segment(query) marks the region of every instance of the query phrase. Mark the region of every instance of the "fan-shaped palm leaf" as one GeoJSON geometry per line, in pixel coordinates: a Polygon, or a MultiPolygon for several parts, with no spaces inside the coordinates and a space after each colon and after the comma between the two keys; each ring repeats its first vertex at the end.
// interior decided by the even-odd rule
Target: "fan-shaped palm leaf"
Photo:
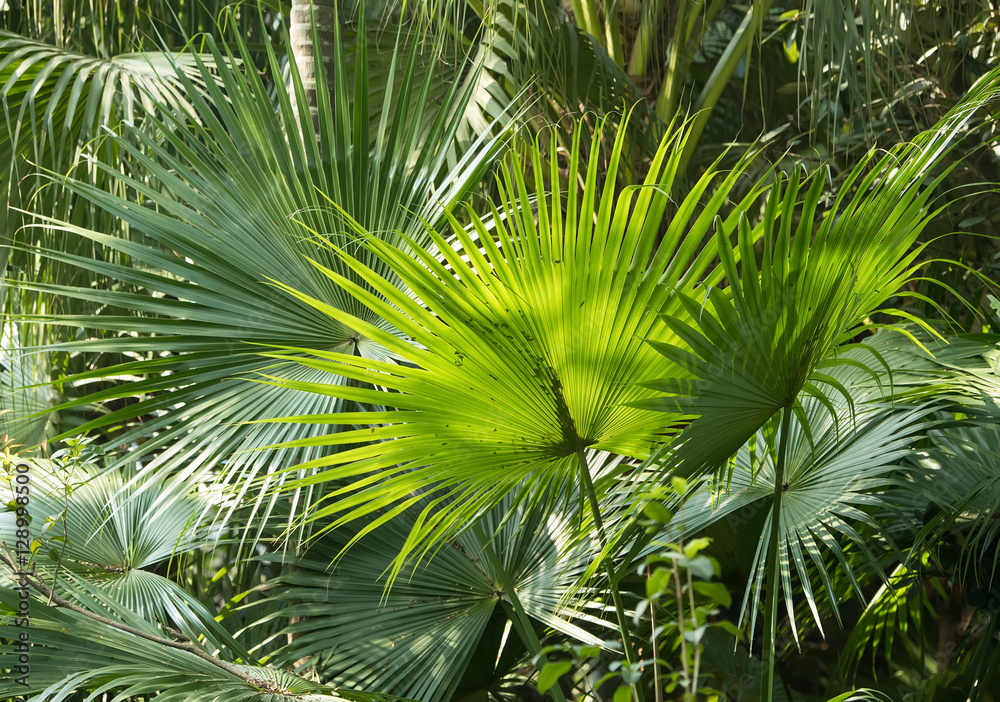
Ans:
{"type": "MultiPolygon", "coordinates": [[[[119,332],[119,337],[61,345],[75,351],[141,353],[146,359],[75,376],[70,382],[130,376],[137,382],[81,398],[82,403],[138,396],[140,401],[91,422],[84,429],[142,417],[144,422],[121,438],[122,443],[157,433],[156,438],[143,444],[138,455],[160,451],[150,467],[183,465],[187,473],[198,477],[225,460],[225,479],[238,484],[241,497],[254,477],[324,453],[313,448],[267,454],[252,449],[317,433],[315,426],[245,426],[239,422],[291,414],[337,412],[348,407],[339,400],[247,383],[237,377],[269,364],[246,342],[294,344],[306,348],[337,350],[385,362],[393,355],[382,344],[263,282],[273,276],[332,304],[365,317],[362,307],[305,259],[311,255],[349,276],[349,269],[329,250],[309,240],[309,233],[341,241],[342,218],[326,198],[381,235],[397,238],[396,229],[422,238],[422,219],[437,222],[476,188],[500,142],[495,139],[475,142],[451,171],[444,166],[469,94],[454,87],[436,113],[427,100],[431,79],[421,86],[413,85],[416,47],[405,58],[399,46],[389,76],[394,103],[386,106],[376,135],[368,132],[366,34],[362,26],[354,75],[356,104],[347,104],[343,56],[337,51],[337,119],[338,129],[329,110],[321,110],[319,144],[310,120],[298,120],[287,94],[279,92],[276,112],[258,75],[231,69],[232,59],[211,44],[215,65],[199,64],[201,73],[219,73],[209,90],[211,99],[192,98],[201,123],[177,119],[154,120],[163,141],[129,129],[142,146],[118,142],[147,171],[151,184],[115,175],[133,194],[133,200],[119,198],[77,180],[65,185],[143,232],[145,242],[131,241],[55,222],[48,226],[97,242],[130,258],[131,266],[92,260],[50,249],[38,253],[94,273],[110,276],[143,291],[139,294],[56,285],[24,285],[33,289],[108,306],[106,315],[44,318],[39,321],[119,332]]],[[[288,364],[279,372],[301,382],[342,383],[336,375],[288,364]]],[[[393,280],[392,272],[360,250],[356,254],[393,280]]],[[[375,320],[384,334],[397,334],[387,323],[375,320]]],[[[272,54],[270,68],[278,72],[277,58],[272,54]]],[[[195,85],[179,78],[194,95],[195,85]]],[[[294,90],[302,88],[293,70],[294,90]]]]}
{"type": "MultiPolygon", "coordinates": [[[[838,597],[823,565],[823,550],[833,554],[860,596],[860,578],[844,554],[844,539],[853,544],[877,575],[882,569],[872,543],[859,534],[860,525],[871,527],[877,535],[886,533],[871,515],[876,506],[887,507],[886,490],[895,483],[894,474],[919,440],[938,420],[931,412],[940,405],[925,403],[915,406],[891,402],[897,382],[928,381],[928,364],[917,354],[897,351],[900,338],[889,332],[883,332],[842,356],[844,363],[830,371],[830,383],[818,388],[830,397],[827,403],[808,393],[801,397],[802,412],[793,418],[789,431],[778,531],[782,584],[793,632],[798,637],[793,606],[794,582],[800,584],[817,624],[822,628],[816,580],[835,613],[838,597]],[[876,353],[892,370],[876,375],[864,366],[876,353]],[[846,397],[833,387],[844,389],[846,397]]],[[[706,486],[683,503],[673,522],[690,534],[734,518],[743,531],[751,513],[765,514],[759,538],[749,537],[747,543],[757,543],[742,613],[753,622],[761,595],[761,587],[767,565],[763,548],[772,525],[776,426],[769,426],[736,453],[729,485],[716,492],[706,486]]]]}
{"type": "Polygon", "coordinates": [[[390,590],[386,591],[386,574],[396,553],[403,548],[419,512],[419,505],[380,528],[377,539],[364,540],[340,559],[340,552],[361,527],[361,522],[335,531],[317,542],[305,557],[291,559],[297,569],[264,585],[273,600],[284,604],[279,615],[300,618],[286,629],[295,636],[270,662],[285,666],[310,655],[321,677],[337,685],[371,689],[430,702],[479,692],[498,691],[501,680],[533,647],[508,621],[508,608],[521,605],[537,627],[551,628],[583,643],[600,644],[603,637],[594,634],[594,626],[612,626],[563,602],[588,564],[594,548],[594,536],[578,538],[575,515],[559,511],[557,504],[548,502],[530,514],[519,511],[505,521],[506,505],[502,505],[483,520],[480,533],[466,532],[453,538],[418,568],[408,567],[390,590]],[[498,561],[485,557],[478,534],[489,533],[498,561]],[[517,591],[514,603],[504,587],[505,579],[494,570],[503,567],[517,591]]]}
{"type": "MultiPolygon", "coordinates": [[[[679,291],[679,299],[697,322],[693,327],[686,318],[664,319],[684,341],[684,346],[652,343],[683,371],[650,385],[674,396],[644,402],[642,406],[698,415],[672,454],[670,465],[685,475],[718,468],[781,408],[791,406],[801,390],[817,393],[813,380],[823,380],[822,368],[832,362],[834,349],[856,337],[863,322],[893,296],[907,294],[900,287],[915,273],[921,246],[913,247],[929,218],[928,204],[941,175],[932,175],[973,113],[996,93],[1000,72],[994,71],[939,126],[876,162],[873,155],[855,169],[830,209],[820,215],[817,208],[823,185],[821,177],[814,175],[807,191],[799,175],[793,175],[782,193],[780,183],[774,183],[762,223],[756,227],[741,222],[738,250],[719,245],[729,288],[705,286],[697,295],[679,291]],[[753,254],[753,244],[762,235],[764,256],[753,254]]],[[[884,313],[910,320],[905,310],[883,309],[884,313]]]]}
{"type": "MultiPolygon", "coordinates": [[[[400,292],[378,272],[344,252],[342,261],[380,295],[317,263],[332,280],[356,297],[375,316],[409,336],[409,342],[300,291],[296,295],[343,324],[352,326],[413,364],[401,367],[336,353],[316,353],[306,366],[387,387],[389,391],[287,381],[282,386],[394,408],[386,411],[300,417],[310,423],[379,425],[301,442],[295,445],[336,445],[376,441],[305,465],[325,469],[292,485],[305,486],[331,481],[349,481],[312,517],[341,516],[333,525],[386,508],[360,532],[376,528],[421,499],[419,491],[432,487],[447,490],[452,499],[446,506],[430,503],[402,554],[454,533],[514,489],[527,501],[542,486],[562,484],[575,473],[586,483],[591,475],[577,460],[586,447],[645,457],[668,424],[655,414],[624,405],[653,394],[637,385],[655,373],[656,356],[643,338],[669,338],[670,330],[648,311],[669,308],[672,288],[690,286],[703,277],[716,281],[710,267],[716,246],[704,236],[738,179],[739,168],[721,179],[710,169],[681,203],[662,238],[657,234],[669,200],[684,132],[675,130],[662,143],[644,184],[615,195],[615,176],[625,138],[623,129],[615,142],[604,186],[597,185],[598,154],[589,161],[582,197],[574,186],[563,193],[556,170],[546,174],[538,148],[532,150],[535,193],[529,192],[521,166],[512,159],[501,178],[502,210],[494,212],[495,236],[473,212],[469,231],[451,221],[462,252],[452,250],[438,231],[428,229],[437,251],[412,243],[408,251],[369,235],[359,226],[359,244],[393,270],[417,296],[418,302],[400,292]]],[[[569,170],[580,168],[578,132],[569,170]]],[[[746,209],[759,193],[755,190],[736,206],[746,209]]],[[[721,226],[735,227],[735,216],[721,226]]]]}
{"type": "MultiPolygon", "coordinates": [[[[76,470],[64,474],[48,461],[32,470],[31,524],[27,527],[40,545],[35,554],[35,570],[61,594],[60,585],[85,581],[99,586],[118,604],[146,620],[177,628],[191,640],[203,639],[215,650],[228,650],[246,659],[246,651],[216,622],[214,615],[197,599],[169,579],[152,571],[153,567],[206,544],[204,530],[199,528],[206,501],[187,493],[186,488],[175,481],[163,483],[144,473],[127,489],[121,473],[113,471],[96,475],[91,471],[76,470]],[[151,483],[158,489],[143,489],[151,483]]],[[[15,512],[0,513],[0,540],[14,545],[18,528],[15,512]]]]}

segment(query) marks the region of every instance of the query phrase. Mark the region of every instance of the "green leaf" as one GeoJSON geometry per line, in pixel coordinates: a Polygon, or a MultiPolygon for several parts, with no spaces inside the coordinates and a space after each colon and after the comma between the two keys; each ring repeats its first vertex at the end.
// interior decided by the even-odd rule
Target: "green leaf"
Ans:
{"type": "Polygon", "coordinates": [[[648,501],[643,507],[643,512],[648,518],[661,524],[668,524],[674,515],[660,502],[656,501],[648,501]]]}
{"type": "Polygon", "coordinates": [[[714,603],[729,608],[732,603],[732,597],[725,585],[721,583],[700,581],[692,583],[694,591],[708,598],[714,603]]]}
{"type": "Polygon", "coordinates": [[[548,662],[540,671],[537,684],[538,692],[543,694],[550,688],[557,683],[559,678],[570,671],[573,666],[571,661],[548,662]]]}
{"type": "Polygon", "coordinates": [[[684,637],[689,643],[698,644],[700,643],[709,625],[703,625],[693,629],[687,629],[684,633],[684,637]]]}
{"type": "Polygon", "coordinates": [[[711,538],[699,537],[688,541],[684,544],[683,551],[684,555],[687,559],[691,559],[711,544],[711,538]]]}
{"type": "Polygon", "coordinates": [[[716,574],[715,567],[711,560],[707,557],[703,556],[698,556],[693,559],[684,558],[679,561],[679,565],[690,570],[693,575],[704,580],[709,580],[716,574]]]}
{"type": "MultiPolygon", "coordinates": [[[[615,178],[626,144],[623,131],[612,141],[609,173],[596,148],[584,163],[578,138],[570,151],[570,171],[586,170],[586,189],[563,191],[558,162],[546,162],[540,144],[532,147],[527,163],[511,152],[499,179],[500,197],[488,222],[471,211],[469,228],[452,219],[450,232],[428,229],[434,249],[412,242],[406,249],[373,237],[356,225],[359,243],[404,282],[417,298],[402,292],[378,270],[342,253],[343,261],[365,285],[324,266],[319,269],[371,311],[378,324],[355,316],[284,284],[282,289],[389,349],[408,363],[394,365],[336,352],[315,352],[303,365],[352,378],[354,385],[274,380],[290,389],[396,408],[392,413],[347,413],[288,419],[346,425],[375,424],[377,429],[327,435],[308,444],[335,447],[363,440],[377,442],[297,466],[294,471],[318,469],[314,474],[287,484],[288,488],[338,481],[345,488],[311,515],[313,519],[336,515],[345,522],[378,511],[380,517],[367,527],[375,530],[424,489],[465,497],[429,510],[399,560],[430,550],[510,492],[529,503],[537,499],[529,484],[572,484],[578,482],[580,448],[642,458],[662,442],[671,418],[631,406],[658,394],[641,384],[658,373],[658,354],[644,339],[672,339],[672,331],[647,309],[672,308],[673,288],[717,275],[710,268],[717,246],[708,236],[712,213],[720,212],[744,165],[720,177],[710,168],[681,201],[665,237],[657,231],[670,200],[685,131],[676,128],[662,142],[642,187],[616,191],[615,178]],[[385,387],[374,391],[358,389],[357,382],[385,387]],[[398,329],[408,340],[386,333],[385,327],[398,329]]],[[[739,206],[748,207],[761,193],[752,187],[739,206]]],[[[300,348],[276,356],[284,360],[301,353],[300,348]]]]}
{"type": "Polygon", "coordinates": [[[630,686],[626,685],[621,685],[615,689],[613,697],[613,702],[629,702],[632,698],[632,690],[630,686]]]}
{"type": "Polygon", "coordinates": [[[646,597],[652,599],[670,590],[672,575],[670,571],[664,568],[660,568],[653,571],[646,581],[646,597]]]}

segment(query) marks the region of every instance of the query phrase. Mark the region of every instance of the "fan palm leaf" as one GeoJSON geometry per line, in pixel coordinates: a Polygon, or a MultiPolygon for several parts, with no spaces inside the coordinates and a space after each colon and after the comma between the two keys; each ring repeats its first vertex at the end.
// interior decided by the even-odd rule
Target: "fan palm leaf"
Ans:
{"type": "MultiPolygon", "coordinates": [[[[247,654],[216,621],[205,605],[171,580],[153,571],[157,566],[206,544],[205,532],[199,521],[208,507],[203,499],[189,493],[181,483],[157,481],[144,473],[126,488],[127,478],[117,471],[96,474],[93,468],[64,473],[47,460],[32,470],[31,532],[39,544],[34,561],[36,572],[52,584],[86,582],[101,587],[116,603],[146,620],[177,628],[191,640],[202,638],[215,650],[227,650],[245,658],[247,654]]],[[[0,540],[14,544],[17,526],[14,512],[0,513],[0,540]]]]}
{"type": "Polygon", "coordinates": [[[825,397],[815,383],[828,377],[822,370],[835,362],[837,352],[861,332],[869,316],[878,311],[908,322],[912,317],[904,310],[882,306],[894,296],[905,296],[902,285],[915,275],[922,246],[916,242],[930,218],[929,206],[936,186],[952,166],[938,169],[973,114],[996,94],[1000,72],[994,71],[933,129],[877,160],[874,153],[852,172],[829,209],[821,213],[818,208],[823,183],[820,174],[806,180],[793,173],[783,191],[779,182],[774,183],[762,222],[755,227],[743,220],[736,249],[719,245],[728,288],[705,286],[695,294],[681,290],[677,296],[690,315],[664,320],[685,342],[680,346],[651,341],[677,368],[671,376],[649,385],[669,394],[642,402],[642,406],[700,416],[686,430],[668,463],[675,473],[687,475],[718,468],[781,408],[793,406],[801,390],[825,397]],[[763,242],[763,256],[755,255],[752,245],[760,238],[763,242]]]}
{"type": "MultiPolygon", "coordinates": [[[[711,267],[716,241],[705,236],[738,181],[740,169],[721,176],[711,169],[679,203],[661,238],[659,231],[669,204],[684,132],[675,129],[661,144],[644,184],[615,194],[615,177],[626,136],[621,129],[612,147],[604,184],[598,185],[599,148],[592,150],[583,191],[561,189],[556,165],[547,173],[537,146],[532,150],[533,193],[517,160],[509,159],[500,178],[501,200],[492,210],[493,235],[473,211],[469,229],[451,220],[458,252],[446,244],[445,235],[429,227],[433,249],[411,240],[406,250],[371,235],[358,225],[358,244],[395,272],[416,295],[415,301],[346,250],[341,258],[375,293],[317,261],[317,267],[379,318],[406,335],[404,340],[280,281],[279,285],[331,318],[356,329],[410,362],[402,367],[327,351],[301,361],[308,367],[388,388],[384,390],[280,380],[284,387],[388,407],[385,411],[299,417],[298,422],[375,426],[300,442],[294,445],[338,445],[375,441],[302,466],[322,470],[289,486],[348,481],[310,518],[340,517],[331,526],[386,508],[359,533],[367,533],[408,508],[428,488],[447,490],[451,498],[447,506],[427,505],[404,552],[455,532],[513,490],[530,502],[532,492],[580,473],[579,452],[588,447],[644,458],[668,426],[662,417],[624,404],[654,395],[637,384],[653,375],[657,356],[644,338],[671,338],[671,331],[648,311],[669,308],[673,289],[717,278],[711,267]]],[[[581,167],[579,129],[571,153],[570,173],[581,167]]],[[[736,207],[749,208],[760,190],[752,190],[736,207]]],[[[721,226],[734,228],[738,219],[730,215],[721,226]]]]}
{"type": "Polygon", "coordinates": [[[264,585],[270,599],[283,605],[276,615],[297,618],[285,630],[294,636],[269,662],[283,667],[310,655],[321,678],[339,686],[359,687],[430,702],[481,691],[496,693],[504,676],[526,656],[532,645],[507,620],[511,606],[522,606],[537,628],[551,628],[580,643],[600,645],[602,629],[613,626],[590,613],[601,604],[567,606],[564,601],[590,560],[595,543],[593,535],[579,539],[575,516],[549,501],[529,514],[518,510],[506,520],[508,504],[501,505],[481,521],[482,533],[489,534],[498,562],[484,557],[478,534],[468,531],[455,537],[418,568],[405,569],[392,588],[386,591],[387,572],[396,552],[404,546],[419,512],[419,505],[380,528],[377,539],[364,540],[340,559],[340,552],[363,525],[363,521],[335,531],[316,543],[304,557],[282,559],[298,567],[264,585]],[[517,591],[517,605],[512,601],[495,569],[498,565],[504,568],[517,591]]]}
{"type": "MultiPolygon", "coordinates": [[[[397,46],[389,76],[393,101],[385,107],[376,135],[369,134],[366,32],[360,27],[354,78],[355,104],[346,100],[344,57],[336,46],[337,117],[322,109],[318,139],[310,121],[297,117],[288,95],[280,92],[275,110],[257,73],[234,70],[234,58],[207,41],[215,61],[198,65],[205,78],[217,72],[206,99],[181,75],[200,120],[153,119],[161,139],[126,127],[130,139],[111,137],[148,173],[148,181],[135,180],[100,165],[132,194],[128,200],[78,180],[63,181],[67,187],[143,233],[138,242],[55,221],[45,226],[98,243],[129,258],[130,265],[94,260],[51,249],[28,250],[87,272],[113,277],[141,293],[25,282],[23,288],[103,306],[105,314],[34,317],[33,321],[103,330],[115,337],[60,344],[59,350],[140,354],[140,360],[75,375],[70,383],[127,377],[136,382],[84,396],[76,404],[137,397],[139,401],[91,421],[82,430],[142,419],[120,438],[121,444],[151,437],[129,460],[156,453],[150,468],[180,466],[195,481],[225,460],[222,480],[238,485],[238,498],[246,494],[252,478],[323,454],[315,449],[269,452],[253,450],[282,441],[316,434],[316,427],[241,424],[246,421],[304,413],[335,413],[349,407],[340,400],[247,383],[239,378],[270,365],[249,342],[295,344],[305,348],[339,350],[387,363],[393,354],[384,345],[265,283],[272,276],[364,317],[362,306],[305,259],[310,255],[351,277],[350,271],[330,250],[310,240],[310,233],[341,242],[344,220],[329,200],[382,236],[399,239],[398,230],[422,239],[423,220],[437,222],[473,192],[501,143],[497,137],[474,142],[451,170],[445,165],[469,94],[454,87],[438,109],[427,101],[431,77],[422,86],[413,84],[418,48],[397,46]]],[[[288,363],[281,372],[298,382],[344,383],[337,375],[288,363]]],[[[393,273],[360,250],[357,255],[393,280],[393,273]]],[[[399,333],[382,321],[374,321],[390,337],[399,333]]],[[[292,69],[293,89],[301,94],[301,83],[292,69]]],[[[279,72],[277,56],[271,54],[270,69],[279,72]]],[[[265,513],[274,504],[260,498],[265,513]]]]}
{"type": "MultiPolygon", "coordinates": [[[[941,419],[933,412],[943,404],[925,401],[915,405],[897,400],[900,387],[916,383],[933,384],[944,380],[911,341],[885,330],[841,356],[843,363],[830,371],[830,382],[818,388],[829,397],[829,403],[807,393],[801,397],[802,413],[794,416],[790,427],[778,530],[780,575],[793,635],[798,637],[793,601],[799,585],[817,625],[822,629],[821,612],[831,607],[836,614],[839,596],[824,566],[824,552],[835,557],[860,598],[864,578],[844,552],[856,549],[865,565],[879,577],[886,578],[872,533],[882,536],[885,551],[894,548],[889,532],[873,516],[880,509],[889,509],[896,501],[889,501],[901,466],[922,439],[941,419]],[[874,373],[865,365],[875,354],[888,364],[890,372],[874,373]],[[864,537],[859,529],[869,527],[864,537]]],[[[689,535],[718,524],[734,540],[739,530],[741,543],[756,544],[741,615],[754,624],[766,568],[764,548],[772,526],[775,467],[774,439],[778,429],[772,422],[735,455],[728,486],[713,489],[707,482],[679,508],[672,523],[689,535]],[[747,534],[748,523],[761,530],[747,534]]]]}

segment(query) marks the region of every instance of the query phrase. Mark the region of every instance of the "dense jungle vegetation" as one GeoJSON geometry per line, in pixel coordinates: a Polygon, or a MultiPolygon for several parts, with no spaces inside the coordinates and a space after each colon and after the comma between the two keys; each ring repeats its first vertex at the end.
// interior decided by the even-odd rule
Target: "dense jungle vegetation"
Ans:
{"type": "Polygon", "coordinates": [[[990,0],[283,0],[0,0],[0,293],[0,451],[0,699],[193,702],[583,700],[598,702],[894,700],[904,702],[1000,701],[1000,298],[1000,196],[1000,8],[990,0]]]}

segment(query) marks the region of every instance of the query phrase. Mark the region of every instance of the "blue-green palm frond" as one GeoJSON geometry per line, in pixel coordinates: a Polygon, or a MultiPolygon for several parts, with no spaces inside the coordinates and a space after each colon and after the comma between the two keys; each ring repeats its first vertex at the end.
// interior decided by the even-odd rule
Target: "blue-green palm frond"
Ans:
{"type": "MultiPolygon", "coordinates": [[[[322,109],[318,134],[309,116],[296,114],[289,95],[279,90],[274,106],[258,73],[235,68],[249,63],[245,46],[234,54],[206,39],[213,62],[196,61],[199,73],[212,83],[204,97],[184,74],[177,77],[190,96],[198,121],[169,115],[152,118],[153,132],[125,126],[125,136],[108,135],[147,175],[140,181],[97,163],[128,194],[125,198],[77,179],[60,179],[61,184],[142,233],[127,239],[54,220],[44,226],[116,251],[127,263],[97,260],[50,248],[25,246],[23,250],[86,272],[118,280],[136,292],[44,283],[21,283],[24,289],[101,306],[102,314],[39,316],[33,322],[101,330],[105,337],[56,346],[71,353],[132,353],[137,360],[72,376],[68,384],[129,377],[136,381],[83,396],[72,405],[135,397],[138,401],[90,421],[81,431],[123,423],[131,427],[117,442],[145,441],[129,460],[152,455],[151,468],[180,467],[194,482],[222,465],[222,480],[235,486],[237,501],[246,496],[253,479],[326,453],[315,447],[275,451],[257,450],[279,442],[315,436],[323,428],[304,425],[248,425],[244,423],[289,415],[335,413],[352,408],[348,401],[245,382],[264,370],[297,383],[348,383],[337,374],[286,362],[279,365],[258,355],[259,344],[285,344],[387,362],[395,355],[381,343],[267,283],[280,280],[375,324],[383,334],[398,335],[388,323],[377,319],[308,260],[312,258],[354,280],[354,275],[332,250],[348,242],[342,210],[380,236],[401,243],[404,235],[427,242],[424,222],[441,223],[475,191],[503,143],[497,136],[471,142],[453,167],[447,164],[469,93],[455,86],[436,105],[429,98],[433,76],[424,65],[417,74],[417,45],[395,45],[383,113],[374,135],[369,132],[367,36],[361,25],[354,50],[354,101],[347,100],[344,52],[336,52],[336,117],[322,109]]],[[[361,247],[350,245],[350,250],[398,286],[396,274],[361,247]]],[[[254,495],[264,515],[273,507],[273,499],[254,495]]],[[[301,105],[301,83],[292,67],[292,84],[301,105]]],[[[278,57],[270,54],[269,71],[280,73],[278,57]]],[[[312,491],[304,490],[304,505],[316,499],[312,491]]]]}

